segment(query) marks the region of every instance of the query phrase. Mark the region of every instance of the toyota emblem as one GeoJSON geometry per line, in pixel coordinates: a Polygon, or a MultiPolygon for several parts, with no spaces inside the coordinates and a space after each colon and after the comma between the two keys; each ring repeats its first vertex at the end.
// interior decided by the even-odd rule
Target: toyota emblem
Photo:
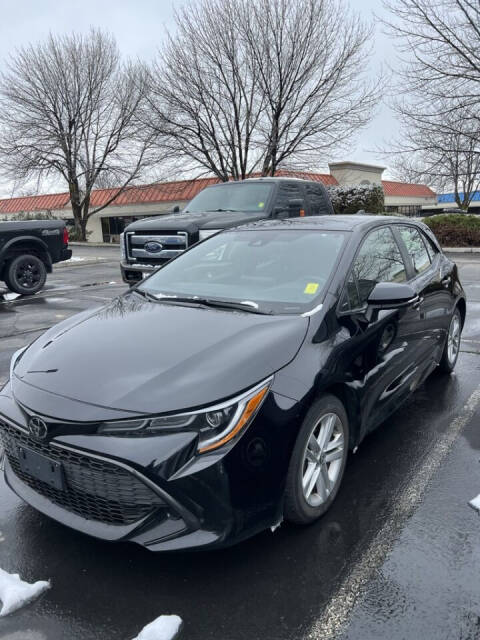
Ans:
{"type": "Polygon", "coordinates": [[[47,425],[44,420],[37,416],[34,416],[29,419],[28,426],[30,434],[37,439],[42,440],[46,438],[48,433],[47,425]]]}

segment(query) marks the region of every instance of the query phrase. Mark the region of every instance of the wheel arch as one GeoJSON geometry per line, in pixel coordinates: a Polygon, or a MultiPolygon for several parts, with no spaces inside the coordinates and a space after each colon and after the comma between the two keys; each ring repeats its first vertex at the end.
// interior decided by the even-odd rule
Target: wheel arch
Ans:
{"type": "Polygon", "coordinates": [[[462,298],[459,298],[456,304],[456,306],[459,310],[461,315],[462,326],[462,330],[463,328],[465,323],[466,315],[466,303],[465,298],[461,297],[462,298]]]}
{"type": "Polygon", "coordinates": [[[27,236],[22,236],[11,240],[3,247],[0,257],[1,267],[1,275],[3,276],[4,272],[9,260],[23,254],[31,254],[37,256],[44,263],[48,273],[50,273],[52,269],[52,264],[48,246],[41,239],[27,236]]]}
{"type": "Polygon", "coordinates": [[[358,443],[361,423],[360,416],[360,403],[356,392],[345,383],[334,383],[321,389],[317,396],[327,394],[335,396],[343,405],[347,414],[349,425],[349,448],[354,448],[358,443]]]}

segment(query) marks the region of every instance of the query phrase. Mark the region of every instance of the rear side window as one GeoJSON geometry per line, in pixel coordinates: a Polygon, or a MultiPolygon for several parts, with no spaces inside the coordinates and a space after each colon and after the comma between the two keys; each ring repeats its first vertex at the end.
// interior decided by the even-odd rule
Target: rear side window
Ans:
{"type": "Polygon", "coordinates": [[[425,244],[419,231],[411,227],[404,227],[400,226],[399,229],[401,237],[406,247],[408,253],[411,258],[416,276],[429,269],[431,262],[430,257],[425,244]]]}
{"type": "Polygon", "coordinates": [[[400,251],[392,232],[389,228],[385,227],[369,233],[363,243],[354,261],[340,307],[344,311],[363,307],[376,284],[380,282],[406,282],[406,268],[400,251]]]}
{"type": "Polygon", "coordinates": [[[275,204],[275,207],[279,207],[285,211],[288,211],[289,205],[289,201],[293,199],[299,199],[304,200],[304,195],[303,186],[299,183],[300,184],[292,183],[282,183],[279,188],[275,204]]]}
{"type": "Polygon", "coordinates": [[[325,200],[325,195],[323,190],[320,185],[316,185],[308,184],[306,187],[306,192],[308,200],[310,207],[310,215],[325,215],[330,213],[325,200]]]}

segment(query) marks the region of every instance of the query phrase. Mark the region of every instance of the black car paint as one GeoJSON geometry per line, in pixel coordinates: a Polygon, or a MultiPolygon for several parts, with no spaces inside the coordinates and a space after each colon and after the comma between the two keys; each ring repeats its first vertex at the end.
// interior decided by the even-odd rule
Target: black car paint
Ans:
{"type": "Polygon", "coordinates": [[[86,312],[59,325],[37,340],[20,359],[12,381],[0,394],[0,416],[24,429],[28,414],[37,413],[49,417],[52,443],[124,465],[161,493],[170,509],[131,526],[117,528],[71,514],[40,496],[17,479],[7,461],[5,478],[13,489],[38,509],[68,525],[100,538],[133,540],[155,551],[231,544],[277,523],[282,517],[282,501],[289,460],[300,425],[313,398],[326,390],[342,399],[350,420],[350,448],[358,446],[367,433],[384,421],[433,370],[440,359],[452,310],[458,305],[464,319],[465,299],[455,265],[439,251],[427,274],[416,278],[408,261],[409,284],[420,299],[419,305],[376,310],[368,317],[366,313],[344,314],[338,309],[347,273],[365,235],[381,225],[413,224],[428,234],[425,226],[402,219],[355,216],[329,218],[304,219],[257,223],[246,228],[260,230],[266,226],[337,229],[351,232],[324,299],[303,316],[260,316],[239,312],[179,307],[148,302],[133,292],[98,311],[86,312]],[[224,400],[256,383],[274,373],[272,387],[260,411],[238,443],[206,454],[196,456],[196,434],[187,431],[140,438],[95,435],[97,422],[139,414],[186,410],[224,400]],[[155,371],[155,358],[160,366],[165,357],[164,378],[155,371]],[[204,344],[196,345],[189,332],[198,331],[204,344]],[[168,340],[158,342],[159,352],[152,349],[162,331],[168,340]],[[380,350],[386,328],[392,340],[380,350]],[[151,402],[155,388],[161,401],[151,402]],[[143,371],[142,356],[147,364],[143,371]]]}

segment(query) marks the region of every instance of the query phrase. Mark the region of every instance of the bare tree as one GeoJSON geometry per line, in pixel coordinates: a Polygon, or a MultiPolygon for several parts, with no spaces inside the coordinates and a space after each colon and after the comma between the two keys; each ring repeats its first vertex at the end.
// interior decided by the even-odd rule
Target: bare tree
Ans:
{"type": "Polygon", "coordinates": [[[461,133],[465,140],[469,136],[478,141],[480,132],[480,2],[476,0],[386,0],[385,4],[391,16],[386,23],[391,34],[398,39],[403,64],[398,72],[397,92],[409,95],[410,112],[426,119],[441,116],[446,120],[444,126],[452,134],[461,133]]]}
{"type": "Polygon", "coordinates": [[[462,123],[458,111],[454,116],[455,124],[451,125],[448,115],[443,114],[426,117],[408,106],[397,105],[397,111],[401,124],[401,131],[394,150],[394,170],[399,178],[408,181],[425,182],[439,191],[450,190],[454,192],[455,201],[458,207],[467,210],[476,191],[480,190],[480,163],[479,142],[472,134],[470,121],[466,118],[462,123]]]}
{"type": "Polygon", "coordinates": [[[10,177],[27,182],[33,178],[40,180],[60,176],[67,182],[77,232],[82,239],[86,239],[86,225],[90,216],[107,206],[141,176],[151,161],[151,152],[154,135],[151,131],[146,135],[138,117],[146,99],[146,73],[142,65],[121,62],[117,46],[113,38],[93,29],[88,35],[50,36],[44,44],[19,49],[11,58],[6,70],[0,77],[0,146],[1,168],[10,177]],[[91,206],[92,191],[96,185],[107,180],[118,187],[107,201],[97,208],[91,206]]]}
{"type": "Polygon", "coordinates": [[[370,119],[378,91],[366,82],[364,74],[368,58],[369,29],[341,1],[327,0],[201,0],[196,4],[189,4],[176,15],[177,31],[160,55],[151,72],[151,125],[171,154],[190,168],[213,174],[223,180],[245,178],[255,172],[271,176],[282,165],[295,161],[297,167],[325,164],[326,157],[334,148],[337,152],[370,119]]]}

